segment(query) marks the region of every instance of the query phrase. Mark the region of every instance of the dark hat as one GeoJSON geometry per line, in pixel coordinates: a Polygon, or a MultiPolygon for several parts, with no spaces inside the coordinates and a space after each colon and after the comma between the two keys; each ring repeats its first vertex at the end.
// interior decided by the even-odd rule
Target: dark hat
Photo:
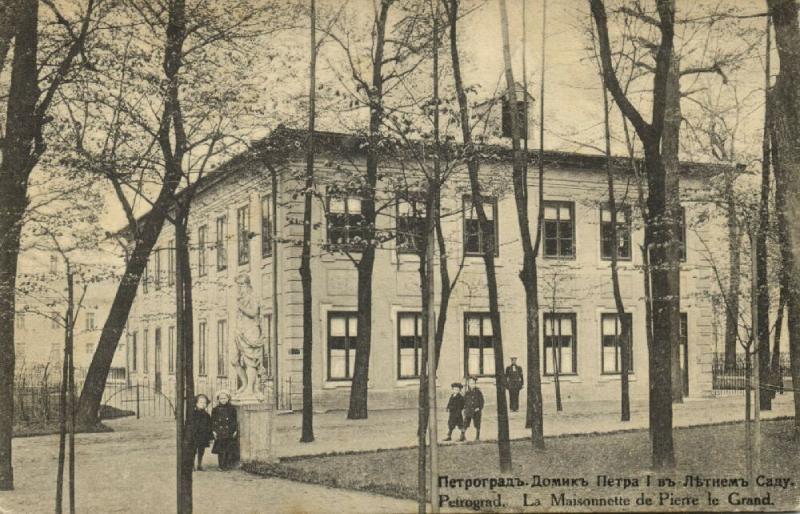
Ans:
{"type": "Polygon", "coordinates": [[[464,387],[463,386],[461,383],[457,382],[453,382],[451,385],[451,387],[456,387],[460,389],[464,387]]]}

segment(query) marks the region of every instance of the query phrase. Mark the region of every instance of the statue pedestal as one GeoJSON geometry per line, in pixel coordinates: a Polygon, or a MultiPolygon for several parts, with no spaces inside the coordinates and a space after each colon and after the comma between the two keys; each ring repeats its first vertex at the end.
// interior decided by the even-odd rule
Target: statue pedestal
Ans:
{"type": "Polygon", "coordinates": [[[272,456],[270,430],[274,421],[273,410],[271,405],[265,402],[259,402],[248,399],[239,398],[231,401],[236,408],[239,431],[240,462],[244,463],[259,462],[273,462],[277,459],[272,456]]]}

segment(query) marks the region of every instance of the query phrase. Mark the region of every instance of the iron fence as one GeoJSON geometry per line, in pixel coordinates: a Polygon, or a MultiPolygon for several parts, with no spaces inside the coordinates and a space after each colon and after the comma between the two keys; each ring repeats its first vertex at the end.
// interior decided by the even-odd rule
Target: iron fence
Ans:
{"type": "MultiPolygon", "coordinates": [[[[737,354],[733,366],[726,365],[724,354],[718,353],[714,355],[712,366],[712,386],[713,392],[716,396],[743,394],[747,388],[748,374],[746,358],[745,354],[737,354]]],[[[780,363],[778,372],[778,376],[774,377],[775,385],[781,393],[783,392],[784,382],[784,377],[790,376],[790,366],[789,355],[783,354],[780,357],[780,363]]]]}

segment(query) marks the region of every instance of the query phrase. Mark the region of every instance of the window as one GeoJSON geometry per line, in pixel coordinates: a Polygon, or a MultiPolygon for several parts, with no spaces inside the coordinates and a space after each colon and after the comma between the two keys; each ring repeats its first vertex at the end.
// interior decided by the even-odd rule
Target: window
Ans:
{"type": "Polygon", "coordinates": [[[227,216],[221,216],[216,219],[216,256],[217,270],[220,271],[227,268],[227,216]]]}
{"type": "Polygon", "coordinates": [[[680,245],[680,258],[684,263],[687,259],[687,255],[686,220],[686,213],[685,208],[681,206],[680,209],[680,225],[678,233],[678,237],[680,245]]]}
{"type": "Polygon", "coordinates": [[[144,329],[143,333],[142,350],[142,368],[144,373],[148,372],[149,365],[148,360],[148,346],[149,340],[148,342],[149,336],[148,329],[144,329]]]}
{"type": "Polygon", "coordinates": [[[208,229],[206,225],[198,227],[198,276],[205,276],[207,273],[207,256],[206,252],[207,236],[208,229]]]}
{"type": "Polygon", "coordinates": [[[249,243],[250,241],[250,229],[249,206],[242,206],[237,211],[237,259],[239,265],[244,265],[249,263],[250,255],[249,243]]]}
{"type": "Polygon", "coordinates": [[[559,375],[577,374],[576,327],[576,315],[572,313],[544,313],[544,360],[543,365],[544,375],[553,375],[556,369],[559,375]]]}
{"type": "Polygon", "coordinates": [[[399,200],[397,204],[396,233],[396,243],[398,253],[416,253],[422,248],[423,238],[425,235],[425,205],[423,201],[413,201],[399,200]]]}
{"type": "Polygon", "coordinates": [[[168,372],[173,375],[175,371],[175,327],[171,325],[168,329],[168,372]]]}
{"type": "Polygon", "coordinates": [[[688,318],[687,313],[680,313],[680,340],[679,351],[680,353],[679,360],[682,373],[683,385],[682,391],[684,396],[688,396],[689,392],[688,360],[688,318]]]}
{"type": "Polygon", "coordinates": [[[218,320],[217,325],[217,377],[226,377],[227,375],[228,349],[227,342],[227,325],[225,320],[218,320]]]}
{"type": "Polygon", "coordinates": [[[267,195],[262,197],[261,202],[261,251],[262,257],[269,257],[272,253],[272,239],[273,235],[272,216],[272,198],[267,195]]]}
{"type": "Polygon", "coordinates": [[[350,380],[353,374],[355,359],[357,331],[357,312],[330,312],[328,316],[327,368],[328,380],[350,380]]]}
{"type": "Polygon", "coordinates": [[[409,312],[402,312],[398,314],[397,328],[398,346],[398,378],[416,378],[420,376],[421,370],[421,348],[423,343],[422,338],[422,317],[421,313],[409,312]]]}
{"type": "Polygon", "coordinates": [[[490,313],[466,313],[464,327],[465,341],[465,376],[491,376],[495,374],[493,341],[494,339],[490,313]]]}
{"type": "Polygon", "coordinates": [[[600,211],[601,221],[600,233],[601,245],[601,258],[605,260],[609,260],[613,257],[613,252],[616,252],[616,258],[622,260],[631,260],[631,212],[629,207],[617,207],[616,218],[617,234],[617,241],[615,245],[612,235],[612,219],[611,210],[606,207],[601,207],[600,211]]]}
{"type": "Polygon", "coordinates": [[[329,197],[328,202],[328,243],[334,245],[345,245],[355,249],[362,244],[364,239],[364,229],[365,219],[362,213],[363,202],[360,198],[349,196],[343,197],[329,197]]]}
{"type": "Polygon", "coordinates": [[[544,256],[552,258],[569,258],[575,256],[574,233],[574,202],[552,201],[546,201],[543,203],[544,209],[544,256]]]}
{"type": "Polygon", "coordinates": [[[160,327],[156,327],[154,331],[154,345],[155,349],[154,354],[154,370],[157,375],[161,373],[161,360],[162,336],[160,327]]]}
{"type": "Polygon", "coordinates": [[[198,325],[198,374],[201,376],[207,376],[207,365],[206,367],[207,359],[206,328],[206,321],[201,321],[198,325]]]}
{"type": "MultiPolygon", "coordinates": [[[[617,314],[602,314],[601,319],[602,340],[601,365],[602,374],[621,374],[622,326],[617,314]]],[[[628,371],[632,372],[634,368],[633,363],[633,343],[632,338],[629,342],[630,354],[628,371]]],[[[625,314],[629,325],[632,328],[632,319],[631,314],[625,314]]]]}
{"type": "Polygon", "coordinates": [[[266,343],[262,347],[262,362],[267,374],[267,377],[272,378],[273,376],[273,370],[272,323],[272,316],[270,312],[263,315],[262,336],[266,343]]]}
{"type": "Polygon", "coordinates": [[[150,265],[150,260],[148,259],[143,270],[142,281],[142,292],[146,295],[148,292],[148,287],[150,279],[150,271],[149,273],[150,265]]]}
{"type": "Polygon", "coordinates": [[[156,290],[160,290],[161,278],[161,249],[154,249],[155,255],[154,254],[155,262],[154,285],[156,290]]]}
{"type": "Polygon", "coordinates": [[[16,328],[19,329],[24,329],[25,327],[25,313],[19,312],[16,315],[16,328]]]}
{"type": "Polygon", "coordinates": [[[136,372],[138,368],[138,359],[137,336],[137,332],[133,332],[131,335],[130,345],[129,349],[130,353],[130,366],[132,371],[136,372]]]}
{"type": "Polygon", "coordinates": [[[49,257],[50,261],[49,263],[50,273],[57,273],[58,269],[58,256],[52,253],[49,257]]]}
{"type": "Polygon", "coordinates": [[[497,216],[497,203],[495,198],[487,197],[483,197],[483,205],[488,224],[484,231],[480,230],[480,225],[476,209],[469,196],[464,196],[463,200],[464,218],[464,250],[467,255],[482,255],[484,249],[493,248],[495,256],[499,255],[497,216]]]}
{"type": "MultiPolygon", "coordinates": [[[[503,98],[502,103],[502,137],[512,137],[511,116],[510,102],[507,98],[503,98]]],[[[521,133],[521,137],[527,139],[528,132],[526,111],[525,107],[526,107],[524,100],[517,100],[517,124],[521,133]]],[[[522,91],[517,89],[518,93],[522,91]]]]}
{"type": "Polygon", "coordinates": [[[175,254],[175,239],[169,241],[169,246],[167,250],[167,257],[168,261],[167,266],[167,276],[168,286],[174,286],[175,282],[176,265],[175,254]]]}
{"type": "Polygon", "coordinates": [[[59,329],[61,325],[59,321],[60,317],[59,315],[56,311],[52,311],[50,315],[51,323],[51,329],[59,329]]]}
{"type": "Polygon", "coordinates": [[[94,343],[86,343],[85,348],[86,354],[88,355],[92,355],[94,351],[94,347],[95,347],[94,343]]]}
{"type": "Polygon", "coordinates": [[[87,311],[85,320],[86,326],[86,331],[90,331],[95,329],[95,313],[93,312],[88,312],[87,311]]]}

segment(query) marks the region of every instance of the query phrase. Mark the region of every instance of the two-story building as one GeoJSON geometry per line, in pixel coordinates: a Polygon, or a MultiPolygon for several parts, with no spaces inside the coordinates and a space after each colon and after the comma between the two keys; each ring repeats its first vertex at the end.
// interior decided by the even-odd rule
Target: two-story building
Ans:
{"type": "MultiPolygon", "coordinates": [[[[194,305],[194,366],[197,392],[236,388],[231,360],[235,355],[237,277],[247,275],[260,301],[266,363],[275,371],[280,408],[300,408],[303,330],[300,264],[303,206],[300,182],[305,165],[304,132],[280,128],[256,150],[241,155],[205,178],[193,202],[189,225],[194,305]]],[[[648,388],[641,216],[635,200],[635,178],[625,170],[627,159],[618,159],[619,242],[611,241],[605,161],[603,156],[548,151],[544,153],[544,214],[539,265],[542,379],[545,402],[551,401],[555,368],[564,399],[614,399],[619,397],[620,341],[610,271],[611,252],[618,252],[620,290],[633,326],[631,392],[634,399],[646,397],[648,388]]],[[[363,139],[338,133],[318,133],[312,239],[313,313],[313,380],[315,404],[323,408],[346,407],[355,357],[358,247],[346,244],[359,240],[362,200],[355,186],[366,165],[363,139]]],[[[419,261],[408,233],[416,211],[395,195],[399,184],[414,174],[415,160],[392,156],[381,162],[377,227],[389,237],[380,238],[374,267],[369,391],[371,406],[410,406],[416,402],[422,340],[419,261]]],[[[451,277],[458,275],[448,309],[439,373],[440,385],[475,375],[487,390],[493,389],[493,341],[480,236],[471,204],[465,167],[453,160],[442,196],[443,225],[451,277]]],[[[717,237],[719,220],[706,215],[712,207],[689,197],[681,199],[684,206],[683,259],[681,267],[681,367],[688,396],[711,394],[711,364],[718,334],[712,298],[718,290],[704,248],[717,237]],[[696,213],[706,213],[699,223],[696,213]]],[[[127,365],[132,381],[150,384],[167,394],[173,394],[175,362],[174,231],[167,223],[153,251],[127,327],[127,365]]],[[[515,202],[511,188],[511,157],[508,148],[488,148],[480,171],[488,215],[492,219],[505,357],[516,356],[524,367],[526,358],[524,293],[518,277],[522,259],[515,202]]],[[[700,189],[719,169],[708,165],[683,164],[680,187],[687,192],[700,189]]],[[[528,185],[531,213],[538,212],[538,178],[533,151],[528,185]]]]}

